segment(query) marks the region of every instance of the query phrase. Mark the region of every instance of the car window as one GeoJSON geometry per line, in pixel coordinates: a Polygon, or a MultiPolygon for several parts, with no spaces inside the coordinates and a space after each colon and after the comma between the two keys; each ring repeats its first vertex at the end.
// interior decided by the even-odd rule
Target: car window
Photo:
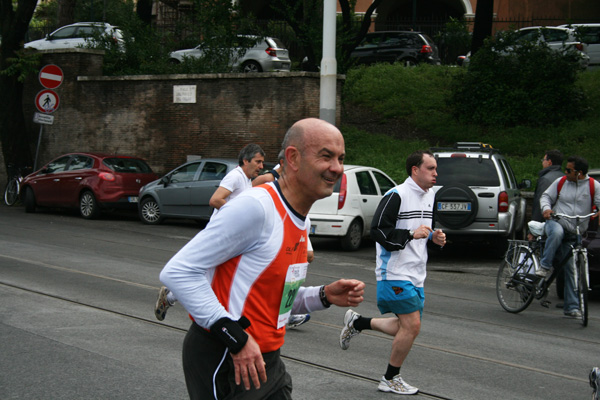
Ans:
{"type": "Polygon", "coordinates": [[[438,174],[436,185],[446,185],[454,183],[461,183],[470,186],[500,186],[499,178],[492,160],[485,158],[466,158],[454,157],[450,158],[444,157],[439,157],[437,161],[438,166],[437,170],[438,174]]]}
{"type": "Polygon", "coordinates": [[[508,161],[504,159],[503,159],[501,160],[500,160],[502,167],[503,174],[504,176],[507,181],[507,186],[512,189],[518,188],[517,187],[517,183],[512,169],[508,163],[508,161]]]}
{"type": "Polygon", "coordinates": [[[388,178],[384,175],[376,171],[372,171],[373,174],[380,188],[381,193],[382,195],[386,193],[387,191],[396,186],[395,183],[388,178]]]}
{"type": "Polygon", "coordinates": [[[108,158],[103,160],[103,164],[116,172],[123,173],[152,173],[151,169],[144,161],[140,159],[128,158],[108,158]]]}
{"type": "Polygon", "coordinates": [[[89,157],[81,155],[74,155],[69,164],[68,169],[69,171],[85,169],[89,169],[93,167],[93,159],[89,157]]]}
{"type": "Polygon", "coordinates": [[[371,177],[368,171],[361,171],[356,173],[356,177],[359,189],[362,195],[378,195],[375,183],[371,177]]]}
{"type": "Polygon", "coordinates": [[[55,173],[64,171],[67,165],[67,164],[71,157],[69,156],[65,156],[51,162],[47,165],[46,172],[49,173],[55,173]]]}
{"type": "Polygon", "coordinates": [[[199,180],[203,181],[208,180],[222,180],[225,176],[227,172],[227,165],[222,163],[212,162],[206,162],[202,170],[199,180]]]}
{"type": "Polygon", "coordinates": [[[382,34],[377,34],[373,35],[367,35],[359,45],[357,48],[368,48],[377,47],[382,38],[382,34]]]}
{"type": "Polygon", "coordinates": [[[546,29],[542,29],[542,31],[544,38],[546,42],[562,42],[567,41],[569,40],[568,33],[567,31],[558,29],[552,29],[544,28],[546,29]]]}
{"type": "Polygon", "coordinates": [[[518,42],[519,41],[537,41],[537,38],[538,40],[540,34],[539,34],[538,30],[534,29],[529,29],[531,30],[518,31],[516,34],[518,42]]]}
{"type": "Polygon", "coordinates": [[[193,181],[195,176],[198,169],[201,164],[199,161],[198,163],[194,163],[185,165],[181,167],[172,173],[170,178],[170,182],[174,183],[189,182],[193,181]]]}
{"type": "Polygon", "coordinates": [[[59,39],[70,38],[74,36],[77,29],[77,27],[71,26],[63,28],[57,31],[52,35],[52,39],[59,39]]]}
{"type": "Polygon", "coordinates": [[[588,44],[600,44],[600,27],[578,27],[577,30],[581,35],[581,41],[582,41],[588,44]]]}

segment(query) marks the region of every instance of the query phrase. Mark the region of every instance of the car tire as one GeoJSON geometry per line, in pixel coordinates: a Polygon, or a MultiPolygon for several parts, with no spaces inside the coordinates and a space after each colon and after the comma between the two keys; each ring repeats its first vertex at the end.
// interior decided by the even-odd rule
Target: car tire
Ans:
{"type": "Polygon", "coordinates": [[[142,222],[146,224],[153,225],[157,225],[162,223],[163,219],[159,205],[155,199],[151,197],[146,197],[141,201],[139,209],[139,217],[142,222]]]}
{"type": "Polygon", "coordinates": [[[251,61],[247,61],[242,64],[242,71],[245,73],[249,73],[262,72],[262,68],[258,62],[250,60],[251,61]]]}
{"type": "Polygon", "coordinates": [[[87,190],[81,194],[79,204],[79,208],[80,214],[83,218],[88,219],[94,219],[98,217],[100,213],[99,205],[98,204],[93,193],[87,190]]]}
{"type": "Polygon", "coordinates": [[[474,192],[466,185],[458,183],[444,186],[437,191],[435,201],[435,208],[434,206],[436,220],[440,222],[444,226],[450,229],[459,229],[467,227],[472,224],[478,212],[478,200],[474,192]],[[471,210],[467,211],[439,211],[438,206],[440,202],[471,202],[471,210]]]}
{"type": "Polygon", "coordinates": [[[348,251],[355,251],[359,249],[362,241],[363,227],[363,223],[358,219],[354,219],[351,223],[346,234],[340,239],[340,243],[343,250],[348,251]]]}
{"type": "Polygon", "coordinates": [[[36,209],[36,204],[35,195],[33,191],[30,187],[26,187],[23,196],[24,196],[24,200],[25,212],[28,213],[34,213],[36,209]]]}

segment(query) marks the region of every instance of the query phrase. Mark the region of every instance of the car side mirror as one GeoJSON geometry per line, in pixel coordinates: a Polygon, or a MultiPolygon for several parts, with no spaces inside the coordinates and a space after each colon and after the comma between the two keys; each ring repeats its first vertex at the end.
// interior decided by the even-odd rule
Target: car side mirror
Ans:
{"type": "Polygon", "coordinates": [[[161,178],[160,183],[163,184],[164,187],[166,187],[170,181],[170,177],[169,176],[165,176],[161,178]]]}
{"type": "Polygon", "coordinates": [[[523,179],[519,185],[518,184],[519,189],[527,189],[531,188],[531,180],[527,179],[523,179]]]}

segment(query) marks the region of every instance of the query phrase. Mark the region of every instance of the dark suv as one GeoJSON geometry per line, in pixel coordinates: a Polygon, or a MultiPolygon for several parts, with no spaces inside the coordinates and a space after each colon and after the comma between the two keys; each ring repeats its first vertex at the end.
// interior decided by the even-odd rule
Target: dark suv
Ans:
{"type": "Polygon", "coordinates": [[[434,43],[432,39],[425,34],[420,32],[406,31],[381,31],[377,32],[368,33],[363,40],[355,49],[351,54],[351,58],[358,64],[372,64],[380,62],[392,63],[399,62],[407,66],[412,66],[424,62],[435,65],[440,65],[440,60],[437,47],[434,43]]]}
{"type": "Polygon", "coordinates": [[[488,145],[470,142],[459,142],[450,148],[433,148],[432,151],[437,161],[438,169],[437,181],[433,188],[436,192],[435,209],[436,227],[444,230],[452,242],[465,241],[489,241],[497,255],[502,255],[507,248],[507,239],[522,233],[525,222],[526,202],[519,189],[530,187],[531,183],[528,179],[518,184],[512,169],[505,157],[497,150],[488,145]]]}

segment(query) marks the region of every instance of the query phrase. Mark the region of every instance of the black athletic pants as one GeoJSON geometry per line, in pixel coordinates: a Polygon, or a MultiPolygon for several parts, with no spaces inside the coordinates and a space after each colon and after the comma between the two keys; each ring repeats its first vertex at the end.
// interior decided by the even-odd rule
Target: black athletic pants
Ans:
{"type": "Polygon", "coordinates": [[[259,390],[252,388],[248,391],[244,390],[243,382],[239,387],[235,383],[234,368],[232,358],[223,343],[208,332],[193,322],[184,340],[183,349],[183,365],[186,383],[190,399],[195,400],[206,400],[210,399],[227,400],[233,399],[248,400],[291,400],[292,384],[291,377],[287,372],[281,359],[279,350],[263,354],[267,372],[267,383],[262,383],[259,390]]]}

